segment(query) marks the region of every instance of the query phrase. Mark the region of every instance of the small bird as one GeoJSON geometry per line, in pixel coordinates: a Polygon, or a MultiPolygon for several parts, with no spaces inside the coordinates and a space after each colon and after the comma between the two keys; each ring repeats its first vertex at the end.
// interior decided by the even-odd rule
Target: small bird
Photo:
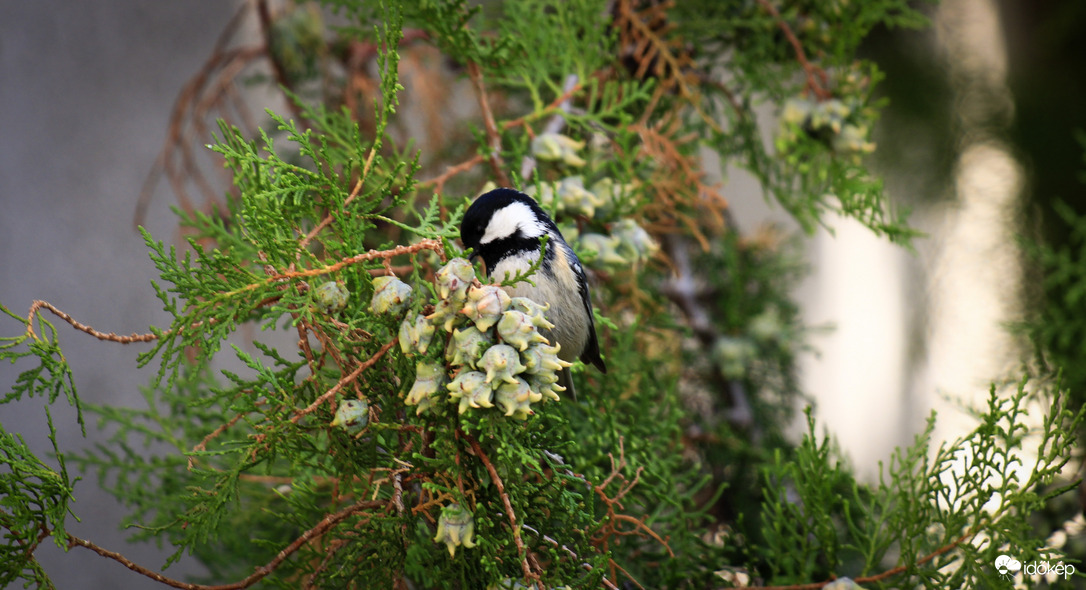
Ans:
{"type": "MultiPolygon", "coordinates": [[[[549,306],[547,317],[556,327],[542,334],[560,346],[558,357],[570,362],[577,358],[606,374],[606,367],[600,355],[588,285],[581,263],[551,218],[531,197],[514,189],[498,188],[479,196],[467,210],[461,224],[461,238],[464,246],[473,250],[472,259],[478,256],[484,260],[488,277],[502,279],[525,272],[539,260],[540,250],[544,250],[543,260],[536,273],[530,277],[535,286],[525,281],[505,289],[511,297],[524,297],[549,306]],[[541,240],[546,235],[546,247],[541,247],[541,240]]],[[[568,367],[560,377],[560,384],[573,392],[568,367]]]]}

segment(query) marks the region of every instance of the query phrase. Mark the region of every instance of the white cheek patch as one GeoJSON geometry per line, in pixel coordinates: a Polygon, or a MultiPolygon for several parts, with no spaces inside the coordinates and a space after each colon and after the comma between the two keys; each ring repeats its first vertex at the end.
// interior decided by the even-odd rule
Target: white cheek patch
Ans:
{"type": "Polygon", "coordinates": [[[513,236],[519,229],[524,237],[535,238],[542,236],[545,232],[545,228],[537,220],[530,207],[523,203],[515,202],[494,212],[484,234],[480,240],[480,244],[485,244],[513,236]]]}

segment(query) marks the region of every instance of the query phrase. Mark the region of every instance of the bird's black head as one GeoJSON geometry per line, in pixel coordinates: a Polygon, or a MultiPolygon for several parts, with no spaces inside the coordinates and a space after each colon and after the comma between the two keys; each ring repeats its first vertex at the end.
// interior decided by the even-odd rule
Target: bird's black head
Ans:
{"type": "Polygon", "coordinates": [[[551,232],[560,235],[556,226],[543,209],[528,195],[509,188],[500,188],[488,192],[477,198],[467,210],[461,224],[461,239],[465,248],[471,248],[475,255],[482,256],[489,272],[503,257],[540,249],[540,237],[551,232]]]}

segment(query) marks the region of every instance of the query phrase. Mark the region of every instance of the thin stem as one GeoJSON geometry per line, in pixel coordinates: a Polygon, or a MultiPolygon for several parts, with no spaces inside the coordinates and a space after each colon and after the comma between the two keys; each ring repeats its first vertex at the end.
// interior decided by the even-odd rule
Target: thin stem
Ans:
{"type": "Polygon", "coordinates": [[[501,137],[493,115],[483,81],[481,71],[477,63],[472,61],[467,64],[468,72],[479,103],[484,122],[484,126],[488,141],[489,152],[487,157],[496,180],[501,186],[510,186],[510,180],[505,172],[501,156],[501,137]]]}
{"type": "Polygon", "coordinates": [[[189,583],[176,580],[137,564],[119,553],[101,547],[90,541],[79,538],[69,533],[67,539],[69,548],[78,546],[88,549],[106,558],[114,560],[135,572],[165,585],[183,590],[238,590],[250,587],[273,572],[289,557],[304,545],[328,532],[332,528],[353,515],[364,510],[386,507],[387,501],[367,501],[358,502],[335,513],[328,515],[312,528],[306,531],[281,551],[268,564],[256,568],[253,574],[237,582],[221,585],[208,585],[189,583]]]}
{"type": "Polygon", "coordinates": [[[527,558],[527,551],[523,541],[520,528],[517,523],[515,512],[500,476],[477,440],[469,434],[460,431],[459,435],[466,440],[483,463],[496,486],[505,508],[511,525],[515,543],[521,558],[521,564],[526,578],[541,581],[538,573],[532,571],[527,558]]]}

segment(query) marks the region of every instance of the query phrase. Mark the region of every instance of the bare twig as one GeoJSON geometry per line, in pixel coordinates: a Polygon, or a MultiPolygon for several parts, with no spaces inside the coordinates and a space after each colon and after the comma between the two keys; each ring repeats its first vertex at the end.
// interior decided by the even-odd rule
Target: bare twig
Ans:
{"type": "Polygon", "coordinates": [[[439,255],[444,256],[444,246],[439,240],[426,238],[410,246],[400,246],[387,250],[372,250],[343,259],[329,266],[313,268],[302,271],[288,271],[277,274],[264,281],[252,284],[229,293],[234,294],[253,289],[274,282],[289,279],[326,275],[337,271],[347,266],[380,258],[389,258],[406,254],[413,254],[426,249],[437,251],[439,255]]]}
{"type": "Polygon", "coordinates": [[[421,187],[432,185],[434,186],[434,193],[439,194],[443,191],[444,185],[451,177],[471,169],[486,159],[485,155],[477,154],[465,161],[455,165],[451,165],[447,167],[445,172],[436,177],[421,182],[417,185],[421,187]]]}
{"type": "Polygon", "coordinates": [[[758,0],[759,4],[776,19],[779,27],[793,48],[797,59],[804,71],[807,78],[807,86],[819,101],[830,98],[831,94],[827,87],[828,83],[825,71],[811,63],[807,58],[801,43],[775,6],[768,0],[758,0]]]}
{"type": "Polygon", "coordinates": [[[496,180],[501,186],[510,186],[510,181],[504,169],[504,165],[501,158],[501,138],[489,102],[479,65],[470,60],[467,65],[468,72],[479,103],[484,122],[484,126],[488,141],[489,152],[486,156],[490,164],[496,180]]]}
{"type": "Polygon", "coordinates": [[[531,579],[540,582],[540,574],[533,571],[528,562],[527,555],[527,550],[522,539],[521,530],[517,523],[515,512],[504,486],[503,482],[494,466],[489,459],[476,439],[470,435],[458,430],[459,435],[467,441],[476,455],[483,463],[496,486],[505,508],[511,525],[515,543],[522,560],[522,568],[527,579],[531,579]]]}
{"type": "MultiPolygon", "coordinates": [[[[575,82],[571,85],[567,83],[564,93],[541,110],[501,123],[499,128],[504,131],[520,126],[526,127],[531,135],[531,129],[528,125],[529,122],[551,113],[556,110],[568,112],[570,99],[584,87],[581,83],[575,83],[576,76],[571,76],[575,82]]],[[[483,154],[478,154],[467,160],[448,167],[445,172],[433,178],[422,181],[418,184],[419,188],[434,185],[434,193],[438,194],[442,192],[444,185],[451,177],[472,169],[477,165],[487,160],[487,156],[483,154]]],[[[564,122],[564,118],[557,115],[548,124],[548,128],[553,124],[555,119],[564,122]]],[[[554,132],[561,131],[560,125],[554,132]]],[[[527,179],[527,174],[521,176],[527,179]]]]}
{"type": "Polygon", "coordinates": [[[372,366],[394,345],[398,342],[398,338],[393,338],[380,349],[370,358],[366,361],[362,363],[353,371],[348,375],[342,378],[330,390],[323,394],[309,406],[291,418],[292,422],[296,423],[303,417],[313,412],[323,403],[334,397],[343,387],[352,382],[360,375],[362,371],[372,366]]]}
{"type": "MultiPolygon", "coordinates": [[[[245,414],[239,413],[226,423],[222,424],[209,434],[199,443],[193,447],[192,452],[194,453],[206,450],[207,444],[216,437],[224,432],[243,418],[245,414]]],[[[191,455],[188,459],[188,469],[191,470],[195,467],[196,457],[191,455]]]]}
{"type": "Polygon", "coordinates": [[[27,316],[26,336],[38,339],[33,328],[33,321],[36,313],[43,308],[48,310],[78,330],[91,335],[100,340],[126,344],[141,342],[149,342],[159,338],[154,334],[139,334],[133,333],[127,336],[121,336],[114,333],[103,333],[75,320],[68,314],[58,309],[48,302],[40,300],[34,300],[27,316]]]}
{"type": "MultiPolygon", "coordinates": [[[[659,542],[673,558],[674,554],[666,539],[661,537],[646,524],[644,520],[647,515],[640,519],[617,512],[623,508],[621,500],[638,482],[643,469],[639,467],[636,471],[633,479],[628,482],[621,472],[627,465],[624,452],[623,438],[619,438],[619,457],[617,462],[613,454],[608,454],[612,467],[612,471],[601,483],[594,486],[594,490],[606,506],[607,510],[607,524],[599,542],[606,548],[609,538],[613,535],[626,535],[644,533],[659,542]],[[612,496],[607,495],[606,488],[617,479],[621,479],[624,485],[612,496]],[[623,531],[617,528],[616,522],[626,522],[634,525],[635,529],[628,531],[623,531]]],[[[612,569],[619,567],[612,561],[612,569]]],[[[616,577],[612,571],[612,577],[616,577]]]]}
{"type": "Polygon", "coordinates": [[[274,571],[291,555],[307,543],[325,534],[332,528],[356,513],[365,510],[383,507],[388,503],[384,501],[360,501],[335,513],[328,515],[312,528],[306,531],[281,551],[266,565],[258,567],[254,573],[237,582],[221,585],[208,585],[189,583],[175,580],[133,562],[120,553],[108,550],[97,545],[90,541],[79,538],[71,534],[67,534],[67,541],[69,548],[78,546],[88,549],[104,557],[114,560],[135,572],[165,585],[183,590],[239,590],[250,587],[274,571]]]}
{"type": "MultiPolygon", "coordinates": [[[[182,156],[186,163],[186,169],[192,170],[191,153],[181,145],[187,141],[182,138],[185,115],[212,73],[224,63],[240,58],[250,61],[264,53],[264,47],[254,47],[226,50],[244,17],[251,7],[251,2],[243,2],[217,39],[210,56],[196,75],[184,87],[177,97],[173,106],[166,141],[143,185],[136,205],[133,219],[135,225],[142,225],[153,191],[165,171],[183,210],[192,212],[193,206],[184,189],[182,180],[173,165],[172,157],[176,149],[182,149],[182,156]]],[[[232,85],[219,86],[229,93],[232,85]]]]}
{"type": "MultiPolygon", "coordinates": [[[[276,57],[271,48],[272,24],[272,18],[268,0],[257,0],[257,10],[263,39],[267,48],[267,56],[270,63],[278,85],[290,93],[293,87],[283,65],[276,57]]],[[[311,127],[311,123],[305,118],[301,108],[295,101],[288,98],[287,103],[293,114],[302,126],[306,128],[311,127]]]]}

